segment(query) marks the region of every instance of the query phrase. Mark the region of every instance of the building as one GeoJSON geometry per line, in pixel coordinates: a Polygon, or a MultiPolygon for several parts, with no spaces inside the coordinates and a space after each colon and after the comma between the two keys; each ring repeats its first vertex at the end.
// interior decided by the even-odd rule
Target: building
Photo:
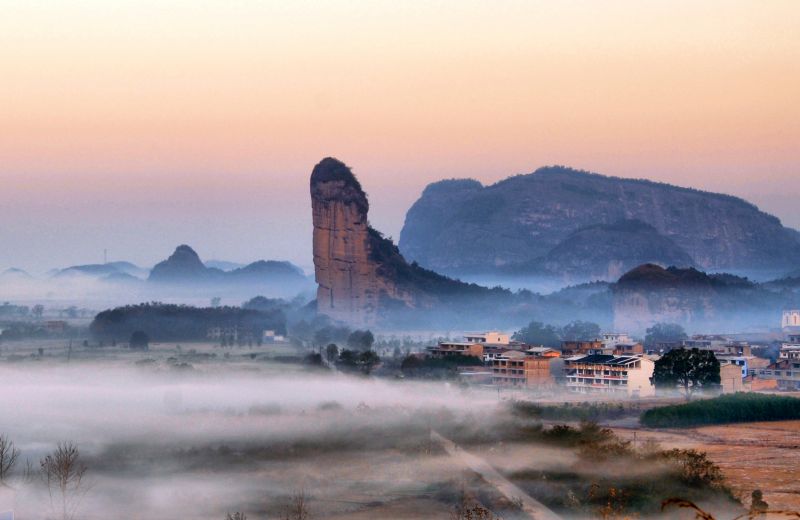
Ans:
{"type": "Polygon", "coordinates": [[[739,370],[741,380],[749,375],[749,370],[748,357],[744,356],[739,356],[721,355],[715,354],[715,356],[719,362],[721,368],[727,366],[736,366],[739,370]]]}
{"type": "Polygon", "coordinates": [[[765,367],[757,370],[755,375],[760,379],[775,380],[777,389],[781,390],[796,391],[800,390],[800,335],[791,334],[787,342],[782,345],[777,361],[765,367]]]}
{"type": "Polygon", "coordinates": [[[45,331],[49,334],[64,334],[68,327],[67,322],[62,320],[50,320],[44,322],[44,327],[45,331]]]}
{"type": "Polygon", "coordinates": [[[427,347],[427,352],[431,357],[440,359],[458,356],[472,356],[480,358],[484,357],[484,348],[483,344],[463,342],[440,342],[434,347],[427,347]]]}
{"type": "Polygon", "coordinates": [[[562,355],[569,356],[599,354],[613,354],[615,347],[607,346],[600,340],[593,340],[591,341],[562,341],[562,355]]]}
{"type": "Polygon", "coordinates": [[[534,347],[524,352],[513,350],[509,350],[497,356],[486,364],[492,371],[492,381],[495,385],[504,386],[511,386],[541,389],[552,388],[556,383],[556,372],[555,367],[559,366],[560,356],[557,351],[544,347],[534,347]]]}
{"type": "Polygon", "coordinates": [[[285,336],[277,334],[274,330],[264,330],[262,333],[262,342],[265,344],[274,344],[281,343],[285,342],[285,336]]]}
{"type": "Polygon", "coordinates": [[[727,364],[722,364],[720,368],[720,376],[722,391],[725,394],[741,392],[746,390],[740,367],[734,364],[731,363],[727,364]]]}
{"type": "Polygon", "coordinates": [[[644,346],[640,343],[619,343],[614,346],[613,354],[619,356],[639,356],[644,354],[644,346]]]}
{"type": "Polygon", "coordinates": [[[486,331],[488,332],[476,333],[465,333],[464,336],[465,341],[469,343],[474,343],[498,345],[508,345],[511,343],[510,339],[510,335],[496,331],[486,331]]]}
{"type": "Polygon", "coordinates": [[[784,310],[782,317],[782,330],[800,330],[800,310],[784,310]]]}
{"type": "Polygon", "coordinates": [[[654,362],[644,357],[604,355],[597,355],[593,354],[569,358],[564,360],[564,373],[567,388],[570,392],[585,394],[612,394],[631,397],[647,397],[655,394],[655,390],[651,380],[654,369],[654,362]]]}
{"type": "Polygon", "coordinates": [[[601,340],[605,346],[613,348],[620,344],[631,344],[636,342],[625,333],[601,333],[601,340]]]}
{"type": "Polygon", "coordinates": [[[523,350],[527,346],[518,342],[512,342],[509,335],[495,331],[481,333],[468,333],[464,334],[464,341],[454,342],[450,341],[440,342],[434,347],[427,347],[426,350],[431,357],[438,358],[445,358],[455,356],[471,356],[483,358],[487,361],[494,358],[498,354],[510,349],[523,350]]]}

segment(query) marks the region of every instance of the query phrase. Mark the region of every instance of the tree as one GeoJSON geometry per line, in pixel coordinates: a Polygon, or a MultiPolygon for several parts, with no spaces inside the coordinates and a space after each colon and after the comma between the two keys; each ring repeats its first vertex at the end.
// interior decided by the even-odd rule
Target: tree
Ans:
{"type": "Polygon", "coordinates": [[[363,352],[359,352],[347,349],[343,349],[339,354],[337,365],[342,371],[360,371],[367,375],[369,375],[376,365],[380,363],[380,358],[375,352],[370,350],[363,352]]]}
{"type": "Polygon", "coordinates": [[[720,384],[720,365],[713,352],[694,348],[690,350],[681,348],[672,350],[656,361],[652,380],[654,385],[659,388],[669,388],[682,387],[687,399],[697,390],[706,387],[720,384]]]}
{"type": "Polygon", "coordinates": [[[339,369],[346,371],[353,371],[357,368],[358,364],[358,354],[352,350],[344,349],[339,352],[339,356],[336,364],[339,369]]]}
{"type": "Polygon", "coordinates": [[[40,464],[42,474],[48,489],[52,510],[63,520],[74,518],[81,499],[85,491],[83,481],[87,469],[80,459],[80,454],[77,448],[72,442],[58,444],[55,450],[41,459],[40,464]]]}
{"type": "Polygon", "coordinates": [[[531,321],[528,325],[520,330],[514,335],[514,339],[528,344],[541,345],[549,347],[556,347],[560,346],[561,339],[555,327],[536,321],[531,321]]]}
{"type": "Polygon", "coordinates": [[[310,513],[308,507],[308,499],[305,494],[305,492],[301,490],[295,494],[290,498],[289,502],[285,508],[282,516],[282,520],[308,520],[310,517],[310,513]]]}
{"type": "Polygon", "coordinates": [[[361,353],[358,360],[358,365],[361,370],[364,374],[369,375],[375,367],[381,362],[380,358],[375,352],[371,350],[366,351],[361,353]]]}
{"type": "Polygon", "coordinates": [[[579,321],[574,321],[564,326],[561,332],[562,339],[566,341],[590,341],[599,338],[602,330],[598,324],[590,322],[577,320],[579,321]]]}
{"type": "Polygon", "coordinates": [[[651,347],[655,346],[660,343],[670,343],[683,341],[688,338],[686,333],[682,326],[672,323],[657,323],[646,330],[645,343],[646,346],[651,347]]]}
{"type": "Polygon", "coordinates": [[[352,349],[364,351],[368,351],[372,348],[374,341],[373,333],[369,330],[355,330],[347,337],[347,345],[352,349]]]}
{"type": "Polygon", "coordinates": [[[322,358],[321,354],[315,352],[311,352],[313,353],[308,354],[304,359],[305,364],[317,368],[325,366],[322,358]]]}
{"type": "Polygon", "coordinates": [[[129,343],[130,349],[134,349],[149,350],[149,337],[144,331],[138,330],[132,333],[129,343]]]}
{"type": "Polygon", "coordinates": [[[337,345],[333,343],[327,345],[325,352],[326,358],[330,363],[334,363],[339,354],[339,349],[337,345]]]}
{"type": "Polygon", "coordinates": [[[217,296],[213,297],[212,297],[210,301],[210,305],[212,308],[216,308],[220,306],[221,302],[221,297],[217,296]]]}
{"type": "Polygon", "coordinates": [[[43,315],[44,311],[44,306],[40,304],[39,304],[32,306],[32,312],[33,316],[37,319],[41,319],[43,315]]]}
{"type": "Polygon", "coordinates": [[[19,451],[11,440],[6,436],[0,434],[0,486],[6,485],[11,472],[15,465],[19,455],[19,451]]]}

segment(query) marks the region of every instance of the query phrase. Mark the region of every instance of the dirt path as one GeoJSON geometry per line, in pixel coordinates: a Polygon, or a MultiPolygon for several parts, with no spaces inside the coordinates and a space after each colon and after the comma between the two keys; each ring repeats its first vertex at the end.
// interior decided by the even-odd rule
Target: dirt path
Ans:
{"type": "Polygon", "coordinates": [[[432,430],[431,439],[440,444],[449,455],[460,462],[464,466],[476,473],[492,485],[510,501],[519,503],[523,512],[527,514],[532,520],[561,520],[559,516],[538,501],[530,497],[527,493],[504,477],[483,459],[467,452],[451,441],[432,430]]]}

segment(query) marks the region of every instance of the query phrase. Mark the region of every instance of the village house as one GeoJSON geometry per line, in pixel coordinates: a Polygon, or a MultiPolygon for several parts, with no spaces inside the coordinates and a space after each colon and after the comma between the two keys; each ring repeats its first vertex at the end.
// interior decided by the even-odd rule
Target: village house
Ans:
{"type": "Polygon", "coordinates": [[[545,347],[533,347],[525,351],[509,350],[497,356],[486,364],[492,369],[492,381],[495,385],[524,387],[531,389],[547,389],[553,387],[556,383],[556,372],[555,368],[560,358],[558,351],[545,347]]]}
{"type": "Polygon", "coordinates": [[[756,376],[760,379],[775,380],[777,389],[795,391],[800,390],[800,335],[792,334],[782,346],[778,358],[775,363],[771,364],[765,368],[758,369],[756,376]]]}
{"type": "Polygon", "coordinates": [[[601,340],[592,340],[590,341],[563,341],[561,347],[562,355],[565,356],[587,355],[596,354],[605,354],[610,355],[614,353],[614,346],[606,346],[601,340]]]}
{"type": "Polygon", "coordinates": [[[522,350],[527,346],[522,343],[510,341],[510,335],[495,331],[490,331],[481,333],[467,333],[463,335],[464,341],[450,341],[440,342],[435,346],[425,348],[430,357],[441,359],[456,356],[471,356],[481,358],[487,361],[507,350],[522,350]]]}
{"type": "Polygon", "coordinates": [[[725,394],[747,391],[740,367],[735,364],[723,364],[720,368],[720,376],[722,391],[725,394]]]}

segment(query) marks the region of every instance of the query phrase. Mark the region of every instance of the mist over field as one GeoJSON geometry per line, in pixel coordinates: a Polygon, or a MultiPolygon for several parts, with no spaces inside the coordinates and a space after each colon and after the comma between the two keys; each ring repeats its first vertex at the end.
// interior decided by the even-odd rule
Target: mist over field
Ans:
{"type": "MultiPolygon", "coordinates": [[[[421,416],[445,408],[453,414],[489,413],[495,405],[492,399],[469,394],[455,386],[444,383],[398,383],[332,375],[314,375],[268,363],[211,365],[186,373],[177,373],[159,362],[136,366],[129,360],[86,361],[69,364],[45,362],[1,366],[0,379],[5,389],[13,389],[14,398],[0,401],[3,432],[14,440],[24,459],[36,462],[59,442],[76,441],[89,468],[87,479],[91,482],[81,503],[81,518],[102,518],[130,511],[130,518],[212,518],[242,507],[278,507],[280,500],[304,488],[322,501],[331,490],[320,488],[320,481],[340,463],[349,464],[349,449],[335,447],[352,442],[356,451],[389,450],[392,445],[404,443],[404,431],[419,436],[421,416]],[[309,461],[311,454],[298,454],[297,467],[290,466],[292,446],[323,445],[331,443],[331,453],[309,461]],[[251,461],[240,451],[255,450],[251,461]]],[[[33,484],[24,484],[15,498],[20,517],[45,518],[48,509],[41,504],[43,491],[33,484]]],[[[349,487],[346,483],[331,482],[328,487],[349,487]]],[[[384,484],[391,489],[401,482],[384,484]]],[[[378,480],[370,484],[382,488],[378,480]]]]}

